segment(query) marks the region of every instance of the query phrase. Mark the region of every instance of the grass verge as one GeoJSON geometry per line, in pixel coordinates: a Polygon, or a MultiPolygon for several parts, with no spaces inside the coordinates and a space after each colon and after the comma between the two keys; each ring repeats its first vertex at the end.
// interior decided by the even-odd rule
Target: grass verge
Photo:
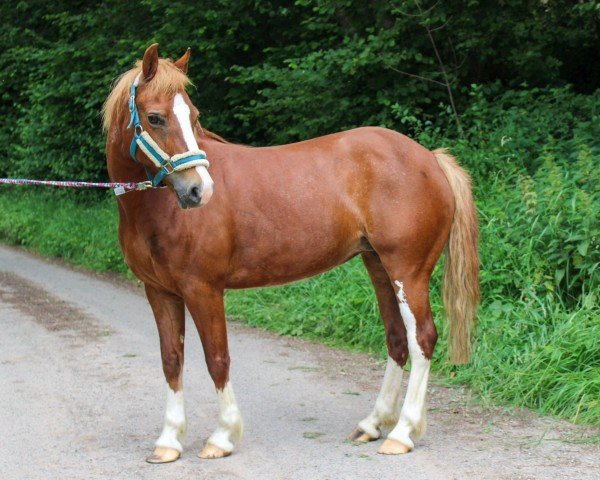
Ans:
{"type": "MultiPolygon", "coordinates": [[[[530,407],[541,413],[556,415],[579,423],[600,424],[600,342],[600,311],[591,292],[572,308],[531,295],[512,298],[490,292],[490,282],[483,273],[484,299],[479,315],[478,337],[471,365],[453,367],[445,363],[445,336],[441,335],[433,368],[450,383],[465,383],[485,399],[510,405],[530,407]]],[[[314,278],[284,287],[228,292],[226,299],[228,314],[250,325],[272,330],[280,334],[311,338],[330,345],[364,351],[383,357],[385,353],[384,335],[369,279],[359,259],[355,259],[344,266],[314,278]]],[[[95,271],[114,271],[131,277],[123,261],[117,240],[117,215],[115,201],[109,197],[95,204],[81,204],[69,197],[58,197],[52,193],[12,189],[0,193],[0,238],[5,242],[22,246],[48,256],[57,257],[95,271]]],[[[439,292],[439,275],[436,271],[432,286],[432,303],[440,331],[445,330],[439,292]]],[[[492,235],[494,221],[482,224],[484,236],[492,235]]],[[[484,259],[490,254],[485,247],[482,252],[484,259]]]]}

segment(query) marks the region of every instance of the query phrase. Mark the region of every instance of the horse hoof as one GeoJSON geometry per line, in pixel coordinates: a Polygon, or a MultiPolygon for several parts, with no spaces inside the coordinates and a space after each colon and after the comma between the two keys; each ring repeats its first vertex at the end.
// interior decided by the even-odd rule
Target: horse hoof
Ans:
{"type": "Polygon", "coordinates": [[[174,449],[166,447],[156,447],[153,453],[148,457],[146,459],[147,462],[153,464],[168,463],[173,462],[180,458],[181,453],[174,449]]]}
{"type": "Polygon", "coordinates": [[[406,454],[412,450],[412,448],[407,446],[400,442],[391,438],[387,438],[381,446],[378,451],[379,454],[392,455],[406,454]]]}
{"type": "Polygon", "coordinates": [[[229,456],[232,452],[227,452],[216,446],[211,444],[207,443],[204,447],[202,451],[198,455],[198,457],[204,459],[214,459],[221,458],[229,456]]]}
{"type": "Polygon", "coordinates": [[[380,437],[372,437],[367,433],[358,427],[356,427],[353,431],[347,438],[350,441],[360,443],[365,443],[376,440],[380,437]]]}

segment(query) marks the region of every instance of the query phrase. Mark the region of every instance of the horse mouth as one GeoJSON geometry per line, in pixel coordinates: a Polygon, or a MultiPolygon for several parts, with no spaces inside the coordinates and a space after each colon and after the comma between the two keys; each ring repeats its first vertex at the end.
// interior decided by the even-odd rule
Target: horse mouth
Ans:
{"type": "Polygon", "coordinates": [[[177,195],[177,199],[179,204],[181,208],[185,210],[197,208],[201,207],[203,205],[201,202],[202,198],[200,197],[197,199],[191,198],[188,196],[181,196],[177,195]]]}

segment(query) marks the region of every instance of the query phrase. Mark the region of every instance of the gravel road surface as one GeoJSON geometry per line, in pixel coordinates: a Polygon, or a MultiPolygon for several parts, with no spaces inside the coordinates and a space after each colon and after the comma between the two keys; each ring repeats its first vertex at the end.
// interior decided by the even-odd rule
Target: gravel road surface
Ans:
{"type": "Polygon", "coordinates": [[[149,307],[140,289],[125,282],[76,271],[8,247],[0,247],[0,423],[3,433],[0,442],[0,479],[253,479],[519,479],[600,478],[600,447],[578,441],[595,430],[518,411],[481,406],[467,391],[445,388],[433,382],[429,388],[428,432],[411,454],[395,457],[377,455],[378,442],[355,446],[344,439],[370,410],[378,391],[385,365],[366,356],[334,350],[306,341],[283,338],[230,321],[229,326],[232,363],[231,378],[246,425],[244,440],[231,457],[217,460],[200,460],[196,455],[217,423],[217,397],[205,367],[198,336],[188,319],[186,342],[185,391],[189,433],[182,458],[173,464],[151,465],[144,462],[161,430],[165,395],[156,328],[149,307]]]}

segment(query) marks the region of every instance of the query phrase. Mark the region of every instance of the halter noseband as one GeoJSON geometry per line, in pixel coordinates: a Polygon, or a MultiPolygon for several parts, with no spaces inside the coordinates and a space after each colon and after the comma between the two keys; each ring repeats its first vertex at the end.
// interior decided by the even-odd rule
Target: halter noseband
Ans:
{"type": "Polygon", "coordinates": [[[130,147],[130,153],[133,159],[137,162],[136,154],[139,147],[160,170],[153,176],[146,167],[146,173],[153,186],[156,187],[160,185],[165,177],[177,171],[185,170],[194,167],[199,166],[210,167],[204,151],[198,150],[189,151],[171,156],[164,152],[152,138],[149,133],[143,129],[136,104],[136,94],[141,74],[140,72],[135,79],[130,89],[129,107],[130,115],[130,121],[127,128],[134,127],[133,137],[130,147]]]}

